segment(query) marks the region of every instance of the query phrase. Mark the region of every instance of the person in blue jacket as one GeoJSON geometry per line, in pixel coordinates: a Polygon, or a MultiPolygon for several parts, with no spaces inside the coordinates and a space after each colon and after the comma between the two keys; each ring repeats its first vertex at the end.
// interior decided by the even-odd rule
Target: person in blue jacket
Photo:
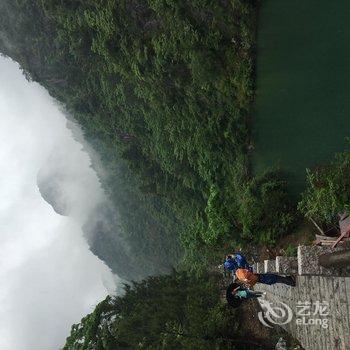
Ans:
{"type": "Polygon", "coordinates": [[[234,275],[237,269],[240,268],[247,269],[251,271],[252,271],[252,268],[248,263],[244,255],[240,253],[235,253],[237,254],[227,255],[224,264],[224,268],[229,271],[234,275]]]}

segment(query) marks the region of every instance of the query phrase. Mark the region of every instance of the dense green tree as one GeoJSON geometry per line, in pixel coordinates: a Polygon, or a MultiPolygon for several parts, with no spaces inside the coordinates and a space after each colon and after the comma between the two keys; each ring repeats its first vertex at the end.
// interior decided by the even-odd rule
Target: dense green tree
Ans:
{"type": "Polygon", "coordinates": [[[45,86],[51,94],[59,100],[82,126],[86,136],[100,154],[107,174],[102,181],[120,214],[125,234],[133,249],[134,254],[141,257],[156,251],[161,258],[153,262],[163,266],[166,260],[162,252],[167,252],[170,263],[175,264],[179,257],[178,248],[157,249],[154,242],[160,247],[169,242],[175,245],[180,233],[186,231],[196,218],[200,217],[205,226],[202,238],[205,243],[214,244],[213,236],[220,234],[217,220],[224,219],[226,233],[232,229],[231,211],[220,203],[233,190],[227,182],[227,177],[235,174],[231,166],[245,147],[247,136],[246,119],[252,95],[252,47],[254,39],[254,4],[240,0],[216,2],[207,0],[175,2],[162,0],[136,1],[80,1],[70,2],[53,0],[28,2],[19,0],[1,2],[0,50],[20,63],[27,76],[45,86]],[[214,189],[221,195],[212,195],[214,189]]]}
{"type": "MultiPolygon", "coordinates": [[[[239,0],[223,1],[201,0],[172,1],[166,0],[91,0],[74,2],[54,0],[15,1],[5,0],[0,3],[0,52],[18,61],[28,78],[40,82],[82,126],[86,138],[100,154],[105,172],[97,169],[103,185],[112,200],[121,225],[120,231],[135,258],[132,266],[147,266],[150,273],[164,273],[181,258],[178,238],[182,236],[187,262],[210,261],[213,251],[228,239],[232,242],[242,242],[241,230],[248,239],[253,234],[271,242],[287,227],[290,220],[285,213],[285,197],[280,186],[251,180],[247,157],[249,141],[248,121],[253,94],[253,56],[256,21],[256,2],[239,0]],[[277,212],[277,224],[268,218],[258,225],[271,203],[277,212]],[[248,210],[247,202],[253,202],[254,211],[248,210]]],[[[114,239],[110,236],[94,241],[92,249],[110,264],[117,266],[117,260],[113,263],[111,244],[114,239]],[[101,256],[108,251],[108,258],[101,256]]],[[[138,278],[146,272],[142,269],[138,273],[138,278]]]]}
{"type": "Polygon", "coordinates": [[[240,314],[226,307],[220,300],[217,288],[216,279],[207,275],[196,278],[182,274],[174,273],[169,276],[149,278],[126,288],[124,297],[108,297],[95,308],[94,312],[83,318],[80,323],[72,326],[70,335],[67,340],[63,350],[101,349],[105,350],[128,349],[201,349],[205,350],[220,349],[258,349],[253,340],[245,337],[244,325],[240,323],[240,314]]]}
{"type": "Polygon", "coordinates": [[[240,198],[239,215],[239,220],[242,226],[242,237],[257,243],[269,244],[274,243],[291,228],[295,220],[296,215],[294,206],[289,198],[289,194],[287,190],[287,183],[284,175],[279,171],[268,170],[264,173],[253,178],[245,187],[240,198]]]}
{"type": "Polygon", "coordinates": [[[299,209],[307,218],[315,220],[321,225],[323,224],[328,225],[337,224],[339,219],[338,214],[350,211],[350,153],[348,149],[347,151],[337,154],[334,161],[325,166],[320,166],[312,170],[307,169],[307,182],[308,186],[306,190],[302,195],[302,199],[299,203],[299,209]]]}

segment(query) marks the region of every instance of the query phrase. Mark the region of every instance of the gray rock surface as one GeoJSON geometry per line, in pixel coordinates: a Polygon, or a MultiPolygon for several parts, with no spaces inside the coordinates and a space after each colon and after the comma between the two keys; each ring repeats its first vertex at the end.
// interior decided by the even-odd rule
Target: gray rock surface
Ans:
{"type": "Polygon", "coordinates": [[[320,266],[318,262],[318,258],[320,255],[346,249],[349,247],[345,246],[337,246],[336,248],[332,248],[329,246],[308,246],[298,246],[298,271],[299,275],[312,275],[335,276],[350,276],[350,268],[327,268],[320,266]]]}
{"type": "Polygon", "coordinates": [[[267,273],[276,273],[276,264],[275,260],[264,260],[264,272],[267,273]]]}
{"type": "Polygon", "coordinates": [[[262,308],[266,310],[266,301],[270,302],[272,307],[284,307],[281,302],[288,306],[293,313],[293,317],[289,323],[279,325],[283,328],[299,341],[305,350],[350,350],[350,277],[312,276],[298,276],[297,281],[297,286],[293,288],[282,284],[277,284],[270,286],[262,284],[256,284],[254,289],[266,293],[265,299],[259,298],[262,308]],[[322,323],[327,324],[327,328],[322,327],[322,323]],[[307,306],[306,310],[302,309],[307,306]]]}
{"type": "Polygon", "coordinates": [[[275,261],[267,259],[264,263],[270,273],[269,268],[274,261],[277,273],[287,274],[298,271],[296,288],[282,284],[268,285],[257,283],[253,289],[267,293],[259,301],[267,321],[267,325],[273,326],[277,324],[288,332],[301,343],[304,349],[309,350],[350,350],[350,277],[343,276],[345,269],[325,269],[318,264],[318,255],[348,248],[340,246],[336,248],[313,246],[298,246],[298,258],[277,257],[275,261]],[[274,310],[269,319],[265,315],[274,310]]]}
{"type": "Polygon", "coordinates": [[[276,272],[279,274],[287,274],[285,275],[292,274],[297,274],[298,272],[298,261],[297,257],[293,257],[277,256],[276,259],[276,272]]]}
{"type": "Polygon", "coordinates": [[[258,262],[256,266],[256,273],[264,273],[264,264],[260,262],[258,262]]]}

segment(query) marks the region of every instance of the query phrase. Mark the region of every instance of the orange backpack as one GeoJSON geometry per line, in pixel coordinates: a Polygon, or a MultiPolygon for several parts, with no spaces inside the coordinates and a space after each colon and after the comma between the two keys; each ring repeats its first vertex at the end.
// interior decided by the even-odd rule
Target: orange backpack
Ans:
{"type": "Polygon", "coordinates": [[[250,286],[254,286],[258,281],[258,275],[250,271],[250,270],[240,268],[236,270],[236,275],[238,279],[239,280],[245,284],[249,285],[250,286]]]}

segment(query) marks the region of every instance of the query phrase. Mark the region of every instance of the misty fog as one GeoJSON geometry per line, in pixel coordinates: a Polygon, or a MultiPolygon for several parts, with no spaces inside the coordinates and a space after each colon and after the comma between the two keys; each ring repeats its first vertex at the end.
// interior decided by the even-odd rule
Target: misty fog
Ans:
{"type": "Polygon", "coordinates": [[[17,64],[0,56],[0,162],[1,170],[0,193],[0,229],[2,248],[0,259],[0,349],[46,349],[56,349],[63,345],[71,325],[93,310],[94,306],[120,285],[120,281],[103,262],[91,253],[82,230],[97,207],[103,206],[106,200],[88,154],[76,139],[82,139],[81,130],[69,120],[69,129],[64,114],[44,89],[37,84],[26,81],[17,64]]]}

